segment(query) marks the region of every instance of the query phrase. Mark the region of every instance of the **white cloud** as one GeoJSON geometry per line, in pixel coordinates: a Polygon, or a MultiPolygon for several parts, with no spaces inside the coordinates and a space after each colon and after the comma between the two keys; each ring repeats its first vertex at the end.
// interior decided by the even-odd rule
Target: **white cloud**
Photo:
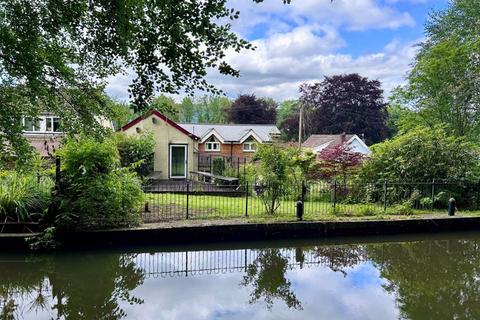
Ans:
{"type": "MultiPolygon", "coordinates": [[[[407,43],[393,39],[383,50],[358,56],[353,56],[347,53],[339,53],[340,48],[344,52],[348,52],[348,44],[341,36],[342,30],[395,29],[404,26],[414,26],[414,21],[408,13],[396,10],[394,6],[388,4],[389,1],[419,1],[417,0],[386,0],[382,1],[368,0],[329,0],[295,0],[289,5],[283,5],[281,0],[267,0],[257,5],[253,1],[239,0],[230,0],[228,5],[241,10],[240,19],[234,23],[233,30],[241,35],[256,38],[253,43],[256,47],[256,51],[227,52],[227,60],[242,73],[240,78],[222,76],[214,71],[210,72],[207,78],[210,82],[226,92],[229,96],[234,97],[240,93],[255,93],[260,96],[270,96],[278,100],[298,97],[298,88],[301,83],[319,81],[326,75],[356,72],[364,76],[381,81],[387,93],[402,82],[416,51],[413,43],[407,43]]],[[[115,77],[108,82],[107,93],[121,99],[128,99],[128,86],[131,82],[132,74],[115,77]]]]}
{"type": "Polygon", "coordinates": [[[267,39],[253,41],[258,49],[254,51],[246,51],[239,53],[229,53],[227,59],[233,66],[241,71],[241,78],[232,78],[220,76],[216,74],[209,76],[210,81],[225,91],[231,96],[235,96],[240,93],[255,93],[260,96],[270,96],[278,100],[294,98],[298,98],[298,88],[301,83],[321,81],[325,75],[349,73],[358,73],[369,78],[380,80],[387,94],[396,86],[402,83],[416,52],[415,42],[403,43],[397,40],[393,40],[379,52],[354,57],[351,55],[334,53],[344,42],[334,31],[325,35],[318,35],[308,28],[302,27],[300,31],[295,29],[291,32],[278,35],[274,35],[267,39]]]}

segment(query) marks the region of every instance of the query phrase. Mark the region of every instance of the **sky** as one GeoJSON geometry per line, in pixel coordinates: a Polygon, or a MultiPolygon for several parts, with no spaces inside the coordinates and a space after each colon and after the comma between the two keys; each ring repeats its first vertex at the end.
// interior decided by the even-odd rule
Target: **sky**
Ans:
{"type": "MultiPolygon", "coordinates": [[[[255,50],[245,50],[239,53],[228,51],[226,57],[227,62],[240,71],[241,76],[238,78],[221,75],[214,71],[208,73],[207,80],[233,99],[240,94],[254,94],[260,97],[271,97],[278,101],[298,98],[299,94],[298,89],[300,84],[320,82],[323,77],[336,74],[357,73],[368,78],[380,80],[387,98],[391,90],[405,81],[405,76],[410,68],[417,49],[424,36],[424,24],[430,12],[447,7],[448,0],[333,0],[292,0],[291,5],[284,5],[281,0],[266,0],[258,5],[251,0],[229,0],[226,5],[240,11],[240,18],[231,25],[233,31],[254,44],[255,50]]],[[[128,86],[131,82],[131,75],[110,78],[106,92],[112,97],[122,100],[128,100],[128,86]]],[[[178,101],[182,96],[175,97],[178,101]]]]}

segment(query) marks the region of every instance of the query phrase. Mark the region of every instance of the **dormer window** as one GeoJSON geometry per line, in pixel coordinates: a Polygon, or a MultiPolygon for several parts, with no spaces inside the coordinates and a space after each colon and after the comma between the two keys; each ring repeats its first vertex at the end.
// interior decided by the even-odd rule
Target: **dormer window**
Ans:
{"type": "Polygon", "coordinates": [[[246,152],[256,152],[257,150],[257,146],[255,141],[247,141],[243,143],[243,151],[246,152]]]}
{"type": "Polygon", "coordinates": [[[220,151],[220,143],[215,140],[213,136],[205,143],[205,150],[211,152],[220,151]]]}

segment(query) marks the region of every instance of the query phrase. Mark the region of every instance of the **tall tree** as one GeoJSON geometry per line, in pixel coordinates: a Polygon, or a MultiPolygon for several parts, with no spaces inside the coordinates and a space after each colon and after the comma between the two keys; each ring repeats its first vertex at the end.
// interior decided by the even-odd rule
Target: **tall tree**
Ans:
{"type": "Polygon", "coordinates": [[[73,132],[81,130],[90,133],[99,127],[96,123],[96,115],[111,117],[112,112],[101,93],[108,79],[132,70],[135,77],[129,88],[135,112],[145,110],[156,91],[175,94],[182,90],[189,92],[199,89],[219,92],[205,80],[207,69],[216,69],[220,74],[238,76],[239,72],[225,61],[225,51],[231,49],[238,51],[252,46],[231,31],[231,24],[224,21],[239,19],[239,12],[228,7],[225,0],[157,1],[146,0],[130,1],[109,1],[75,0],[65,2],[48,0],[0,0],[0,97],[0,147],[2,152],[11,147],[18,153],[25,145],[21,140],[22,127],[20,123],[23,116],[36,117],[43,111],[51,111],[64,119],[64,128],[73,132]]]}
{"type": "Polygon", "coordinates": [[[408,84],[401,89],[405,105],[411,107],[421,117],[422,125],[432,127],[440,123],[446,124],[451,133],[461,136],[466,135],[478,141],[480,130],[480,35],[478,27],[480,23],[480,6],[477,1],[463,0],[456,0],[451,2],[448,8],[443,11],[434,12],[426,23],[426,40],[421,44],[421,48],[415,59],[414,66],[408,77],[408,84]]]}
{"type": "Polygon", "coordinates": [[[230,108],[226,110],[229,122],[245,124],[274,124],[276,121],[276,104],[272,99],[258,98],[254,95],[248,95],[241,95],[235,100],[230,108]]]}
{"type": "Polygon", "coordinates": [[[347,75],[337,75],[325,78],[322,82],[313,84],[303,84],[300,88],[301,96],[300,100],[306,107],[306,132],[310,134],[339,134],[345,132],[357,134],[364,134],[366,141],[370,144],[380,142],[388,137],[390,131],[386,125],[387,113],[380,82],[376,80],[370,80],[357,74],[349,74],[347,75]]]}

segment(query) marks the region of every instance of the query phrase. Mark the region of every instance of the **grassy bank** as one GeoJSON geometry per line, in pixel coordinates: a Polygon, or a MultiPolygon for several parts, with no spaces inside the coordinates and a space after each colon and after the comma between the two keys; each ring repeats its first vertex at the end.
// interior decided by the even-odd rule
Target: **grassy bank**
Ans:
{"type": "MultiPolygon", "coordinates": [[[[205,195],[189,195],[187,205],[187,196],[183,194],[164,193],[162,194],[147,194],[146,199],[149,211],[147,215],[153,220],[178,220],[185,219],[188,211],[188,219],[217,219],[246,218],[248,213],[248,221],[258,222],[263,221],[296,221],[296,200],[281,200],[275,215],[268,215],[265,210],[264,204],[260,198],[256,197],[233,197],[205,195]]],[[[310,221],[327,220],[403,219],[430,216],[447,216],[447,209],[414,209],[404,205],[394,205],[384,208],[383,204],[373,203],[348,204],[338,203],[334,207],[332,203],[323,201],[306,201],[304,211],[304,220],[310,221]]],[[[462,211],[457,214],[464,216],[480,216],[480,211],[462,211]]]]}

